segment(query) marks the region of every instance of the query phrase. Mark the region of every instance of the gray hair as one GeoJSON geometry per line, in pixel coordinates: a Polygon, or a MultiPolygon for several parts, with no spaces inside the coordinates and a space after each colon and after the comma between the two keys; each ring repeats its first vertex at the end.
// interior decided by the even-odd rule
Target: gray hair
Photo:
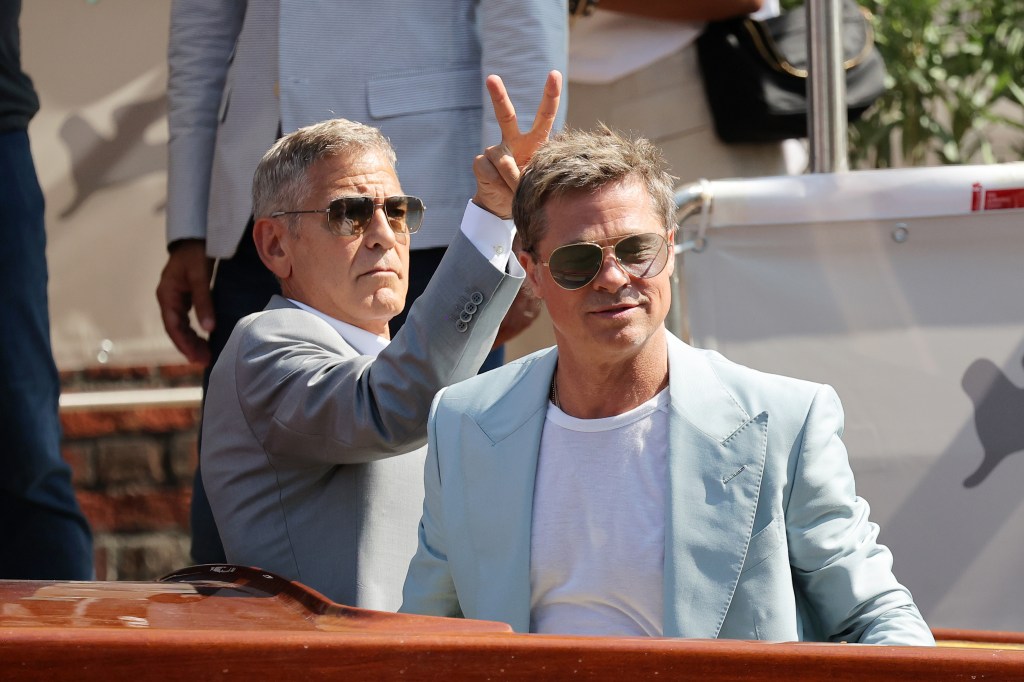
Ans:
{"type": "Polygon", "coordinates": [[[664,157],[656,146],[642,137],[630,138],[601,124],[595,131],[566,130],[543,145],[532,158],[521,177],[513,199],[512,214],[524,251],[532,253],[547,229],[544,207],[550,199],[576,191],[593,192],[611,183],[635,180],[642,184],[650,198],[652,209],[668,231],[674,227],[675,206],[673,177],[666,170],[664,157]]]}
{"type": "Polygon", "coordinates": [[[346,154],[358,155],[376,152],[394,168],[396,161],[395,153],[389,141],[375,128],[338,117],[298,129],[279,139],[263,156],[255,171],[252,185],[253,213],[254,218],[268,217],[274,211],[295,210],[306,200],[311,189],[308,180],[308,170],[320,161],[346,154]]]}

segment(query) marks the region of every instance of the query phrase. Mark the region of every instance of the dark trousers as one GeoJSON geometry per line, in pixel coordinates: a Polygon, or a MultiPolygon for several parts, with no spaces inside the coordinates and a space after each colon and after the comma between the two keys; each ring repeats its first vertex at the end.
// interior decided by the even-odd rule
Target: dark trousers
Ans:
{"type": "Polygon", "coordinates": [[[62,460],[60,448],[61,433],[58,412],[59,381],[51,350],[47,293],[47,266],[45,258],[44,202],[33,164],[26,131],[0,133],[0,327],[0,549],[0,579],[22,579],[91,580],[94,576],[91,532],[75,498],[68,465],[62,460]]]}
{"type": "MultiPolygon", "coordinates": [[[[216,317],[215,331],[210,335],[211,362],[204,378],[204,394],[208,383],[210,370],[222,351],[232,330],[239,319],[264,308],[272,295],[280,292],[277,282],[259,259],[252,237],[251,220],[234,257],[220,261],[212,294],[216,317]]],[[[202,482],[200,472],[197,466],[191,511],[192,537],[192,558],[198,563],[224,563],[225,555],[202,482]]],[[[410,251],[410,279],[405,310],[391,321],[390,328],[393,337],[400,329],[414,300],[424,291],[431,277],[436,270],[445,251],[443,247],[410,251]]],[[[503,349],[497,349],[488,356],[481,371],[501,366],[503,357],[503,349]]]]}

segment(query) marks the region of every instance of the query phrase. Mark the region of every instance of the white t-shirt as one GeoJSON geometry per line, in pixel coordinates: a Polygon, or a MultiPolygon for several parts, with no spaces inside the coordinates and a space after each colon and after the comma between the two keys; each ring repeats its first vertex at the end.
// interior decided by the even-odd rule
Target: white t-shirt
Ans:
{"type": "Polygon", "coordinates": [[[665,511],[668,488],[667,457],[669,395],[667,388],[649,401],[621,415],[589,420],[573,418],[550,404],[542,436],[534,494],[531,542],[531,632],[564,634],[661,636],[663,632],[663,595],[665,511]]]}

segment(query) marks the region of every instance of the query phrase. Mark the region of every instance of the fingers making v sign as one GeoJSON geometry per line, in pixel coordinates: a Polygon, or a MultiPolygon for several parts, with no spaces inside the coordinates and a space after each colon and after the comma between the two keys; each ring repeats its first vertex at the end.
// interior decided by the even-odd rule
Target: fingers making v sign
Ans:
{"type": "Polygon", "coordinates": [[[531,128],[526,132],[520,131],[514,106],[500,77],[493,75],[488,76],[486,83],[502,138],[499,144],[485,149],[483,153],[475,158],[473,169],[477,182],[477,190],[473,200],[477,205],[505,219],[511,215],[512,196],[517,186],[522,170],[542,144],[547,141],[555,121],[562,87],[562,75],[557,71],[551,71],[547,76],[542,97],[531,128]]]}

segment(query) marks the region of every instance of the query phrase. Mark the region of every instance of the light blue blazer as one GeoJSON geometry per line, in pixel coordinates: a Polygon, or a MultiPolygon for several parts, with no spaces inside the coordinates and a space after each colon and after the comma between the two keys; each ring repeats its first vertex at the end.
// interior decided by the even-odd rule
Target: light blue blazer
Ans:
{"type": "MultiPolygon", "coordinates": [[[[806,640],[922,645],[935,643],[908,590],[894,578],[890,550],[876,542],[878,526],[868,520],[868,504],[855,494],[853,474],[842,442],[843,412],[832,387],[759,372],[730,362],[715,352],[695,349],[668,334],[670,394],[669,493],[665,533],[664,632],[667,637],[806,640]]],[[[402,611],[503,621],[520,633],[530,630],[530,556],[532,503],[538,454],[557,351],[550,348],[445,389],[435,398],[430,419],[425,477],[426,496],[417,551],[406,578],[402,611]]]]}

